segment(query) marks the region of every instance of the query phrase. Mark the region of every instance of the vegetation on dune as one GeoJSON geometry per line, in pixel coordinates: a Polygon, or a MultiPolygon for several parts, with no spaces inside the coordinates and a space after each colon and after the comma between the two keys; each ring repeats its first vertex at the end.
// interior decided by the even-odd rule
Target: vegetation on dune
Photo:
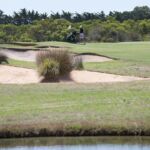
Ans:
{"type": "Polygon", "coordinates": [[[46,14],[40,14],[34,11],[29,11],[25,9],[21,9],[19,12],[15,12],[13,16],[8,16],[3,13],[3,11],[0,11],[0,43],[9,43],[17,41],[31,42],[48,41],[66,41],[67,36],[69,33],[68,28],[71,24],[73,31],[79,31],[79,27],[81,23],[84,28],[87,41],[110,42],[134,41],[143,41],[141,40],[150,41],[150,8],[146,6],[142,7],[135,7],[133,11],[128,12],[126,11],[121,13],[116,11],[114,12],[110,12],[109,15],[105,15],[104,12],[96,13],[90,13],[86,12],[82,14],[77,14],[79,13],[74,14],[67,12],[52,14],[49,16],[46,14]]]}
{"type": "Polygon", "coordinates": [[[44,76],[45,80],[49,81],[47,80],[53,81],[57,80],[58,77],[60,73],[59,70],[59,64],[56,60],[45,58],[47,59],[44,59],[42,63],[41,62],[38,68],[38,71],[40,75],[40,76],[44,76]]]}
{"type": "Polygon", "coordinates": [[[68,75],[73,69],[81,69],[83,67],[82,63],[82,59],[79,59],[70,54],[68,51],[59,49],[51,49],[47,51],[39,51],[37,54],[36,58],[36,62],[38,69],[38,71],[40,75],[45,77],[45,79],[49,79],[54,80],[58,78],[58,76],[68,75]]]}

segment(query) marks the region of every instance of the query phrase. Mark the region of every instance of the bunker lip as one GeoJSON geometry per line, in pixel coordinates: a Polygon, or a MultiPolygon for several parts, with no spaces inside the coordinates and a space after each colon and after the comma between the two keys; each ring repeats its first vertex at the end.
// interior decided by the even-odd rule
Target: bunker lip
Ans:
{"type": "Polygon", "coordinates": [[[86,53],[88,52],[84,53],[75,53],[77,57],[78,56],[83,55],[84,56],[85,55],[98,56],[107,58],[113,60],[119,60],[119,58],[110,57],[105,55],[93,53],[92,52],[86,53]]]}
{"type": "MultiPolygon", "coordinates": [[[[36,58],[36,54],[40,51],[39,50],[35,51],[37,50],[20,51],[12,50],[14,51],[7,49],[0,49],[0,52],[4,53],[7,57],[13,59],[23,61],[28,61],[35,62],[36,58]]],[[[115,60],[116,59],[113,59],[109,57],[101,55],[98,55],[94,53],[82,53],[80,54],[72,53],[73,56],[81,58],[83,61],[84,62],[103,62],[115,60]]],[[[41,50],[42,52],[42,49],[41,50]]]]}
{"type": "MultiPolygon", "coordinates": [[[[68,83],[66,82],[84,83],[102,83],[121,82],[128,82],[140,80],[149,80],[149,78],[143,78],[137,77],[125,76],[110,74],[96,72],[86,71],[87,70],[83,71],[74,70],[67,76],[61,77],[59,81],[59,82],[68,83]]],[[[42,79],[42,78],[39,77],[36,70],[23,68],[18,67],[14,67],[5,65],[0,65],[0,83],[5,84],[23,84],[40,83],[42,79]]]]}

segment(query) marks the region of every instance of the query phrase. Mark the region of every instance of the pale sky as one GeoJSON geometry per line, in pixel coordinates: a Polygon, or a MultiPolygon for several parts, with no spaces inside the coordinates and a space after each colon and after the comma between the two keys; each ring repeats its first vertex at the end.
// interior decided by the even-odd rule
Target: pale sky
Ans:
{"type": "Polygon", "coordinates": [[[4,11],[6,14],[10,14],[11,15],[14,11],[18,11],[22,8],[25,8],[29,10],[36,10],[40,12],[41,13],[46,12],[50,15],[51,11],[55,12],[59,11],[60,12],[63,10],[73,12],[80,12],[78,13],[87,12],[99,12],[103,10],[106,13],[113,10],[120,11],[132,10],[135,6],[141,6],[146,5],[150,7],[150,0],[0,0],[0,9],[4,11]]]}

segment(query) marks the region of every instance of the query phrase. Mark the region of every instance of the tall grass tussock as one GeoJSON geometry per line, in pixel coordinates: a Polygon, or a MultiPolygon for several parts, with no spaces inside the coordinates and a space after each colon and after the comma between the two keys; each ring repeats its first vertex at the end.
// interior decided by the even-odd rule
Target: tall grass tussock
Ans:
{"type": "Polygon", "coordinates": [[[39,74],[40,76],[44,76],[45,79],[54,80],[58,78],[60,77],[58,76],[63,76],[68,74],[74,69],[81,69],[83,67],[82,62],[82,60],[70,54],[67,50],[61,49],[53,49],[49,50],[46,50],[38,52],[36,58],[36,62],[38,69],[39,74]]]}

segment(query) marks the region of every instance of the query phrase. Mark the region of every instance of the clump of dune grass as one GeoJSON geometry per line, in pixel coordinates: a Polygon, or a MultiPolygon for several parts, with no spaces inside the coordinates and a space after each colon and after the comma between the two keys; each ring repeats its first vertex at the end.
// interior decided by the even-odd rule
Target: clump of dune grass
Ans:
{"type": "Polygon", "coordinates": [[[44,59],[43,61],[39,66],[38,70],[40,75],[45,77],[45,80],[49,80],[53,81],[57,80],[57,79],[59,75],[59,63],[56,61],[52,59],[44,59]]]}
{"type": "Polygon", "coordinates": [[[75,56],[73,60],[73,68],[76,70],[80,70],[84,69],[83,62],[82,58],[80,57],[75,56]]]}
{"type": "Polygon", "coordinates": [[[80,58],[75,57],[68,52],[67,50],[61,49],[52,49],[48,50],[40,51],[37,53],[36,59],[36,63],[38,68],[38,70],[40,76],[44,76],[47,80],[48,79],[52,80],[59,77],[60,76],[68,75],[73,69],[79,69],[83,68],[82,59],[80,58]]]}
{"type": "Polygon", "coordinates": [[[65,50],[61,50],[51,49],[52,50],[42,51],[38,52],[37,56],[36,57],[36,62],[37,66],[42,65],[46,58],[47,59],[56,61],[59,65],[59,75],[63,75],[67,74],[73,69],[72,64],[72,57],[69,53],[69,52],[65,50]]]}
{"type": "Polygon", "coordinates": [[[5,54],[1,53],[0,54],[0,64],[4,63],[2,62],[8,63],[8,58],[5,54]]]}

